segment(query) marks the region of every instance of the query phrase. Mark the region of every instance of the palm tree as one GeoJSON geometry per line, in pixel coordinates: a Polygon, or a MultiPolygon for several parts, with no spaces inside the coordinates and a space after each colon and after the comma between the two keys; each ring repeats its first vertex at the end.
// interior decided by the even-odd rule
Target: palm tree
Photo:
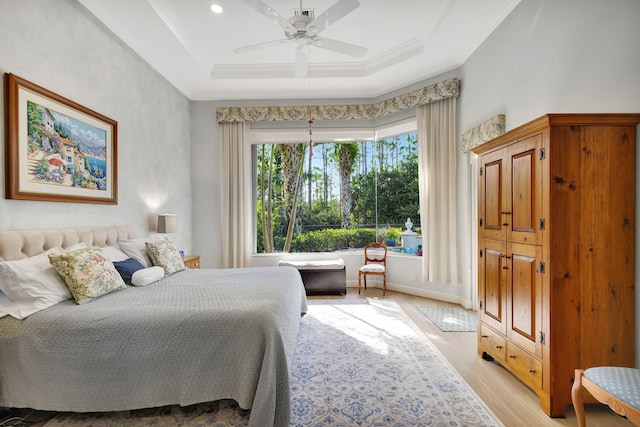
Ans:
{"type": "Polygon", "coordinates": [[[273,144],[269,145],[261,144],[260,169],[259,178],[260,180],[258,198],[261,202],[260,205],[262,230],[263,246],[265,253],[271,253],[274,247],[273,236],[273,185],[275,148],[273,144]]]}
{"type": "Polygon", "coordinates": [[[283,250],[285,252],[289,252],[293,235],[296,217],[298,203],[304,176],[304,159],[306,151],[306,144],[279,144],[278,147],[281,153],[283,182],[283,215],[284,221],[287,225],[285,244],[283,250]]]}
{"type": "Polygon", "coordinates": [[[333,155],[339,166],[340,193],[341,225],[342,229],[347,229],[351,227],[351,221],[350,217],[352,206],[351,173],[352,174],[359,152],[358,144],[354,142],[348,143],[335,143],[334,148],[333,155]]]}

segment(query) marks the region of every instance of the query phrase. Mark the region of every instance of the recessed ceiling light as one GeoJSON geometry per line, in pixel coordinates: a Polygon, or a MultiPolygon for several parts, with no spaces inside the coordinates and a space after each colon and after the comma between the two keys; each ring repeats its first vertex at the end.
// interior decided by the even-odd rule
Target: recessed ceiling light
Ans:
{"type": "Polygon", "coordinates": [[[212,4],[211,7],[210,7],[213,13],[219,14],[223,12],[223,8],[220,5],[216,4],[212,4]]]}

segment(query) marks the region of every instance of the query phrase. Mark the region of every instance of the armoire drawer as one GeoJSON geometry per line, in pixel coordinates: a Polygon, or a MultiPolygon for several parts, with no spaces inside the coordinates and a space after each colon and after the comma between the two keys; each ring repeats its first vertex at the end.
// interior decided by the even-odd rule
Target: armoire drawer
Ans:
{"type": "Polygon", "coordinates": [[[542,376],[543,366],[542,361],[531,354],[521,349],[516,345],[509,343],[506,350],[508,368],[518,376],[525,384],[538,389],[542,389],[542,376]]]}
{"type": "Polygon", "coordinates": [[[506,349],[506,342],[505,337],[482,323],[480,326],[479,343],[481,348],[493,357],[501,361],[505,361],[506,349]]]}

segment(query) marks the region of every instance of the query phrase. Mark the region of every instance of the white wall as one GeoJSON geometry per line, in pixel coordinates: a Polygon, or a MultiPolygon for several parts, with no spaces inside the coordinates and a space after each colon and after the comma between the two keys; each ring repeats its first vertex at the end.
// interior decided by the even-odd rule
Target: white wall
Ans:
{"type": "MultiPolygon", "coordinates": [[[[0,73],[13,73],[117,121],[118,129],[118,205],[108,205],[29,201],[0,199],[0,229],[131,224],[137,226],[143,235],[149,232],[148,222],[158,213],[170,212],[178,214],[178,232],[171,237],[181,249],[191,253],[192,200],[190,171],[191,165],[190,102],[118,39],[74,0],[0,0],[0,73]]],[[[4,165],[4,150],[0,150],[0,163],[4,165]]],[[[0,123],[0,134],[4,135],[4,119],[0,123]]],[[[0,182],[3,188],[5,176],[2,172],[0,182]]]]}

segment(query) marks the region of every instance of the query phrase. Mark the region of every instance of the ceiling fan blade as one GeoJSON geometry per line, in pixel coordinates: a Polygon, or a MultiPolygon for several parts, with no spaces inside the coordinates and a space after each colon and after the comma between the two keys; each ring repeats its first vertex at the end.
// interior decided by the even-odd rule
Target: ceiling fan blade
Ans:
{"type": "Polygon", "coordinates": [[[317,34],[346,15],[360,6],[359,0],[340,0],[307,25],[307,30],[313,34],[317,34]]]}
{"type": "Polygon", "coordinates": [[[244,0],[245,4],[250,7],[272,20],[286,30],[288,29],[295,32],[295,27],[281,15],[276,11],[261,0],[244,0]]]}
{"type": "Polygon", "coordinates": [[[344,54],[350,56],[358,58],[362,58],[367,52],[367,48],[362,47],[354,45],[323,37],[318,37],[314,39],[313,45],[321,48],[344,54]]]}
{"type": "Polygon", "coordinates": [[[279,39],[281,40],[276,40],[247,46],[236,48],[235,47],[234,52],[240,54],[262,49],[271,46],[273,46],[289,42],[291,41],[288,39],[279,39]]]}
{"type": "Polygon", "coordinates": [[[306,50],[306,46],[300,45],[296,48],[295,57],[295,77],[307,77],[308,69],[308,59],[306,50]]]}

